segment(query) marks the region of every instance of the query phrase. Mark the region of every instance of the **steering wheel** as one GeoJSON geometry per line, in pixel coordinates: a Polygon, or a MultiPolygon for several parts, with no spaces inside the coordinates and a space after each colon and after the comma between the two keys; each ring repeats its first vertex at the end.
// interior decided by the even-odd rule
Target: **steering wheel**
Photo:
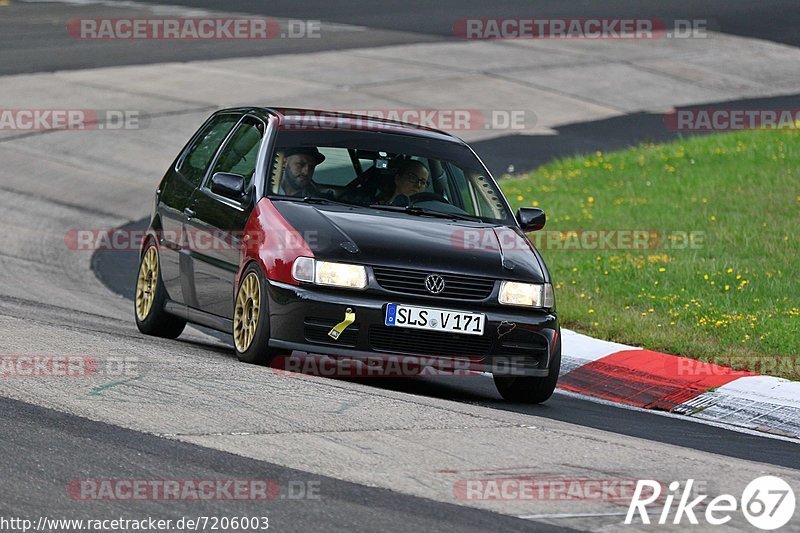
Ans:
{"type": "Polygon", "coordinates": [[[428,191],[414,194],[409,197],[410,203],[412,205],[419,202],[431,201],[435,201],[449,204],[446,198],[436,193],[428,191]]]}

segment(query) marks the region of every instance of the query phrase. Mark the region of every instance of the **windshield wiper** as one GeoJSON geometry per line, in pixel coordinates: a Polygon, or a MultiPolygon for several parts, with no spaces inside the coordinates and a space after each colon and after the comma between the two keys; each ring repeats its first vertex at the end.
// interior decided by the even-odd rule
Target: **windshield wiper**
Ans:
{"type": "Polygon", "coordinates": [[[307,203],[314,204],[326,204],[341,205],[351,207],[358,205],[339,201],[325,197],[307,196],[306,197],[292,196],[279,195],[269,197],[275,200],[284,200],[307,203]]]}
{"type": "Polygon", "coordinates": [[[410,206],[399,206],[380,204],[369,204],[370,208],[407,213],[407,214],[419,216],[430,216],[442,218],[461,220],[482,222],[481,217],[465,214],[439,211],[426,208],[410,206]]]}

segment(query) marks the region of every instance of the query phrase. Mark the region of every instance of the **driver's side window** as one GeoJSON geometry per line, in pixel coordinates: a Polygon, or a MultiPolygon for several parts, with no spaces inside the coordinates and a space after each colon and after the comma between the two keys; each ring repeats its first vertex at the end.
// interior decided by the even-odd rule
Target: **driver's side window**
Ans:
{"type": "Polygon", "coordinates": [[[179,173],[195,186],[199,186],[211,162],[219,147],[239,119],[241,115],[225,114],[216,117],[209,122],[185,155],[178,168],[179,173]]]}
{"type": "Polygon", "coordinates": [[[245,177],[244,186],[245,191],[250,187],[255,171],[257,158],[265,128],[264,123],[257,119],[250,117],[245,117],[236,129],[221,151],[209,176],[219,172],[232,173],[245,177]]]}

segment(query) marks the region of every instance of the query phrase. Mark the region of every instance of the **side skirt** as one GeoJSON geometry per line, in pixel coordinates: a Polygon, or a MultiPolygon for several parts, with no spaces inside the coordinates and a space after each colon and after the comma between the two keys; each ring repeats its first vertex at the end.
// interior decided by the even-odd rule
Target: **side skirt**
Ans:
{"type": "Polygon", "coordinates": [[[168,299],[164,306],[164,310],[168,313],[183,318],[189,322],[199,324],[227,334],[232,334],[233,330],[233,321],[219,316],[215,315],[177,303],[168,299]]]}

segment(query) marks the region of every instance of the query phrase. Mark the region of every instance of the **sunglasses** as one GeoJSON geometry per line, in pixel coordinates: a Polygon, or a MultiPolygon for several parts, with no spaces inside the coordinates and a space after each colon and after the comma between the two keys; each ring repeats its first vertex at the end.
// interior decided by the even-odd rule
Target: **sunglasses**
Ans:
{"type": "Polygon", "coordinates": [[[413,174],[409,174],[405,176],[405,179],[411,182],[415,182],[419,185],[423,187],[427,185],[428,181],[428,179],[426,178],[417,176],[413,174]]]}

